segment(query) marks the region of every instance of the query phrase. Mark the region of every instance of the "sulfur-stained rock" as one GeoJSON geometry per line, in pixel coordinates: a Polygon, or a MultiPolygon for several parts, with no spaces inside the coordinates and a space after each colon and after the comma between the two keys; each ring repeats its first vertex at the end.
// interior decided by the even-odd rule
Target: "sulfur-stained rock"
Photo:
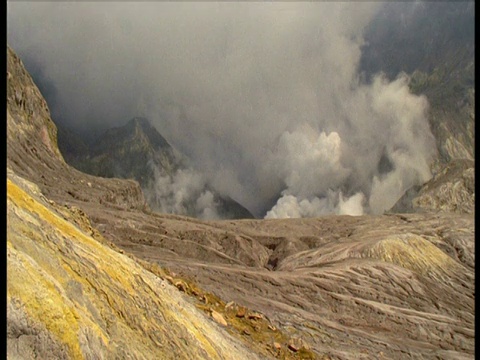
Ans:
{"type": "Polygon", "coordinates": [[[241,318],[245,317],[246,313],[247,312],[245,307],[239,307],[238,311],[237,309],[236,317],[241,318]]]}
{"type": "Polygon", "coordinates": [[[248,314],[248,319],[255,320],[262,319],[263,317],[263,315],[259,313],[255,312],[252,312],[248,314]]]}
{"type": "MultiPolygon", "coordinates": [[[[113,250],[94,239],[80,229],[75,224],[42,204],[38,195],[27,192],[9,178],[7,184],[8,220],[7,239],[7,250],[8,358],[33,358],[34,354],[43,358],[73,359],[96,358],[122,358],[126,356],[171,359],[202,358],[207,359],[219,357],[234,359],[256,356],[228,334],[213,327],[197,309],[183,298],[179,292],[160,286],[163,281],[131,259],[113,250]],[[188,339],[188,344],[176,340],[181,337],[188,339]]],[[[226,325],[222,316],[215,312],[211,314],[216,321],[226,325]]],[[[28,189],[27,183],[24,179],[23,188],[28,189]]]]}
{"type": "Polygon", "coordinates": [[[309,345],[302,339],[300,338],[293,338],[289,340],[287,345],[290,350],[294,352],[298,352],[301,349],[309,350],[310,349],[309,345]]]}
{"type": "Polygon", "coordinates": [[[226,327],[228,324],[223,315],[214,310],[212,310],[211,313],[212,318],[218,323],[226,327]]]}

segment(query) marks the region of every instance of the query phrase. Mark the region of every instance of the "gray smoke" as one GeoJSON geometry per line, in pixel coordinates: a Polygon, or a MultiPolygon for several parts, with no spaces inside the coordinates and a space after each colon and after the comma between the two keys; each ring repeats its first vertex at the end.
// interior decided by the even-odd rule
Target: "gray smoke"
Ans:
{"type": "Polygon", "coordinates": [[[222,219],[222,215],[219,211],[219,203],[216,202],[214,195],[207,187],[207,181],[204,175],[190,168],[181,168],[177,170],[172,174],[167,174],[155,165],[151,164],[154,174],[154,180],[151,185],[142,189],[151,208],[158,212],[192,216],[206,220],[222,219]]]}
{"type": "MultiPolygon", "coordinates": [[[[55,108],[52,114],[83,132],[114,125],[133,116],[146,116],[174,146],[192,159],[197,171],[219,192],[236,200],[260,217],[302,217],[333,213],[345,214],[380,213],[390,208],[409,187],[426,182],[430,177],[429,164],[435,155],[435,144],[426,120],[427,99],[408,93],[408,76],[401,74],[391,83],[379,73],[371,84],[362,83],[358,69],[363,41],[363,31],[383,4],[376,2],[324,2],[296,3],[255,2],[177,3],[159,2],[125,3],[100,2],[38,3],[8,2],[8,42],[27,62],[41,68],[43,78],[55,87],[55,108]]],[[[161,179],[158,185],[159,197],[163,196],[161,179]]],[[[202,201],[209,202],[206,194],[202,201]]]]}

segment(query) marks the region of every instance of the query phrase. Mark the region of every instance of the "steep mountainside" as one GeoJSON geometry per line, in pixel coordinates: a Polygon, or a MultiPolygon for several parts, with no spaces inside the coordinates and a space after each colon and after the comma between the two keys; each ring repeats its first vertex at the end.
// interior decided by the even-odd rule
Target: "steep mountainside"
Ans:
{"type": "Polygon", "coordinates": [[[216,192],[206,182],[200,174],[188,166],[188,160],[171,146],[150,123],[147,119],[136,117],[123,126],[109,129],[102,134],[89,146],[83,143],[77,136],[65,129],[59,132],[59,147],[67,162],[76,168],[92,175],[111,178],[112,177],[137,180],[144,192],[146,199],[152,210],[163,212],[199,217],[232,219],[237,218],[253,218],[252,214],[245,208],[233,200],[216,192]],[[199,203],[206,198],[208,204],[202,207],[199,203]],[[210,213],[206,213],[205,206],[209,207],[210,213]]]}
{"type": "Polygon", "coordinates": [[[36,185],[10,173],[7,182],[8,225],[7,230],[7,356],[13,359],[92,359],[107,358],[208,359],[216,358],[220,359],[259,358],[236,339],[205,316],[170,283],[149,271],[136,261],[110,248],[102,237],[90,227],[88,220],[78,209],[64,207],[44,198],[36,185]]]}
{"type": "Polygon", "coordinates": [[[371,217],[328,216],[314,219],[201,221],[186,217],[151,213],[146,205],[138,183],[127,180],[101,178],[85,174],[66,165],[56,146],[56,130],[43,99],[16,55],[7,48],[7,354],[9,358],[41,358],[50,357],[70,359],[108,358],[245,359],[259,358],[336,359],[470,359],[474,357],[475,281],[474,215],[461,213],[399,214],[371,217]]]}
{"type": "Polygon", "coordinates": [[[41,186],[43,192],[50,197],[63,196],[66,192],[70,197],[86,200],[80,193],[89,193],[88,201],[128,209],[143,209],[148,208],[138,183],[132,181],[120,181],[97,178],[85,174],[67,165],[64,160],[57,146],[57,129],[52,120],[46,103],[21,61],[11,49],[7,47],[7,167],[17,174],[41,186]]]}
{"type": "Polygon", "coordinates": [[[80,138],[65,130],[59,134],[59,147],[67,162],[83,172],[98,176],[136,179],[142,187],[149,186],[154,176],[154,169],[148,162],[152,162],[158,165],[166,175],[170,175],[181,166],[180,159],[174,153],[173,149],[167,142],[145,118],[134,118],[124,126],[110,129],[89,146],[81,142],[80,138]],[[72,146],[72,139],[76,140],[77,146],[72,146]]]}
{"type": "Polygon", "coordinates": [[[410,189],[397,203],[390,211],[390,213],[403,212],[444,212],[467,213],[474,214],[475,206],[475,172],[474,161],[466,159],[457,159],[449,163],[428,182],[420,187],[410,189]]]}
{"type": "Polygon", "coordinates": [[[422,187],[410,189],[389,212],[438,211],[473,212],[475,199],[474,184],[475,132],[475,75],[474,49],[475,20],[474,1],[454,2],[425,2],[393,2],[384,6],[381,14],[370,24],[366,34],[366,43],[362,52],[361,68],[369,76],[380,71],[386,73],[388,77],[393,78],[400,72],[407,72],[411,77],[410,88],[414,93],[425,95],[429,102],[429,123],[436,140],[439,160],[433,166],[434,178],[422,187]]]}
{"type": "Polygon", "coordinates": [[[475,99],[475,65],[474,61],[475,43],[475,1],[436,2],[420,1],[418,2],[392,2],[385,5],[380,14],[370,25],[365,35],[366,43],[362,50],[361,68],[369,76],[380,71],[386,73],[388,77],[395,78],[400,71],[412,75],[411,89],[416,93],[426,95],[430,104],[429,123],[436,139],[441,163],[446,163],[454,159],[474,159],[475,119],[474,111],[475,99]]]}

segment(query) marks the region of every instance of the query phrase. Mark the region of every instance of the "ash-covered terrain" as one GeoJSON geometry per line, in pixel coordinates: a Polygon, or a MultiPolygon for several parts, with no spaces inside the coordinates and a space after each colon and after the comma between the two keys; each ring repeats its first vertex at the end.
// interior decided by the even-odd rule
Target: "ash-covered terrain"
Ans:
{"type": "MultiPolygon", "coordinates": [[[[128,359],[473,359],[475,354],[475,201],[473,48],[468,47],[471,2],[433,9],[434,3],[418,2],[416,13],[406,4],[387,4],[365,28],[363,45],[352,53],[365,78],[384,70],[384,79],[362,89],[348,101],[361,112],[377,116],[398,105],[398,95],[407,100],[387,122],[394,128],[369,128],[373,132],[356,131],[361,137],[344,138],[354,133],[353,117],[345,116],[344,129],[320,134],[314,123],[280,132],[260,128],[257,135],[240,126],[238,136],[230,137],[228,120],[212,137],[217,144],[195,158],[201,136],[208,126],[195,133],[191,125],[184,134],[192,143],[180,147],[177,133],[166,125],[164,134],[156,121],[145,122],[137,113],[121,125],[111,123],[89,142],[65,131],[58,116],[65,93],[56,98],[47,88],[48,66],[30,76],[14,46],[7,48],[7,355],[8,359],[128,359]],[[210,190],[209,199],[230,199],[234,206],[258,217],[238,219],[208,220],[158,211],[145,190],[156,184],[154,168],[171,181],[182,163],[169,160],[187,157],[186,168],[196,172],[200,169],[214,170],[204,156],[217,149],[217,158],[223,166],[214,174],[224,174],[227,184],[204,174],[196,196],[210,190]],[[433,20],[422,25],[446,33],[431,38],[445,46],[435,59],[416,57],[405,50],[419,42],[407,30],[388,33],[381,29],[422,29],[415,17],[423,12],[435,13],[443,27],[433,20]],[[271,131],[278,151],[285,161],[265,170],[248,165],[252,155],[267,159],[254,143],[246,151],[240,135],[252,135],[254,141],[271,131]],[[341,166],[359,171],[342,178],[342,171],[329,178],[330,184],[340,186],[325,192],[311,181],[319,172],[303,173],[322,159],[330,170],[341,166]],[[363,156],[368,147],[360,142],[362,136],[392,129],[406,132],[395,138],[395,132],[376,137],[370,149],[375,161],[363,156]],[[464,18],[464,36],[449,38],[447,24],[455,23],[464,18]],[[358,165],[340,155],[355,143],[360,145],[358,165]],[[377,101],[378,108],[372,113],[362,107],[361,95],[377,101]],[[226,164],[233,160],[232,165],[251,170],[241,181],[226,164]],[[397,36],[399,55],[388,57],[392,49],[383,46],[397,36]],[[319,150],[302,165],[296,164],[304,150],[319,150]],[[414,144],[409,139],[410,134],[427,135],[426,143],[414,144]],[[245,194],[245,184],[252,185],[250,197],[232,196],[245,194]],[[143,155],[156,165],[151,168],[139,160],[143,155]],[[411,120],[396,126],[399,114],[411,120]],[[397,59],[406,52],[413,64],[397,59]],[[407,77],[395,80],[397,71],[406,71],[407,77]],[[224,140],[241,155],[234,158],[224,140]],[[264,184],[262,176],[280,175],[264,184]],[[275,218],[282,214],[304,218],[275,218]],[[397,190],[382,198],[394,184],[397,190]],[[325,158],[337,154],[337,162],[325,158]],[[382,140],[396,139],[392,146],[382,140]],[[360,171],[360,162],[370,170],[360,171]]],[[[346,46],[351,40],[348,29],[339,35],[337,24],[325,22],[322,29],[346,46]]],[[[209,86],[221,102],[234,88],[209,86]]],[[[82,98],[64,108],[66,117],[81,110],[82,98]]],[[[338,94],[348,95],[341,82],[328,99],[334,102],[338,94]]],[[[179,124],[189,124],[191,112],[187,106],[179,124]]],[[[259,108],[242,113],[251,121],[259,108]]],[[[61,80],[64,66],[59,58],[56,67],[61,80]]],[[[22,33],[19,28],[11,38],[18,43],[22,33]]],[[[229,101],[233,116],[241,111],[229,101]]],[[[361,15],[369,16],[369,5],[364,5],[361,15]]],[[[194,205],[187,213],[200,217],[194,205]]],[[[169,192],[157,206],[173,198],[169,192]]],[[[285,5],[286,14],[291,15],[293,5],[285,5]]],[[[92,27],[99,13],[91,12],[92,27]]],[[[55,13],[55,3],[44,8],[55,13]]],[[[342,70],[352,69],[345,59],[342,70]]],[[[266,22],[275,17],[261,13],[266,22]]],[[[248,33],[248,23],[238,24],[248,33]]],[[[339,13],[350,6],[339,4],[339,13]]],[[[165,189],[176,183],[164,181],[165,189]]],[[[125,100],[116,106],[133,105],[125,100]]],[[[295,105],[295,98],[283,102],[295,105]]],[[[206,114],[201,106],[197,114],[206,114]]]]}
{"type": "Polygon", "coordinates": [[[122,357],[145,358],[250,358],[254,357],[321,358],[474,358],[474,220],[471,214],[440,213],[350,217],[333,215],[313,219],[202,221],[191,218],[150,212],[137,182],[124,180],[99,178],[79,172],[65,163],[56,145],[56,131],[46,104],[16,55],[8,48],[7,139],[7,351],[9,358],[33,358],[53,355],[58,358],[122,357]]]}

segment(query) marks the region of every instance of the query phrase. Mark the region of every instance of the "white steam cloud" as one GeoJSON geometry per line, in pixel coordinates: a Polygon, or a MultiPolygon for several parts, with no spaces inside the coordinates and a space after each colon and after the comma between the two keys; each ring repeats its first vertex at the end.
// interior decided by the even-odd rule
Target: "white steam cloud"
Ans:
{"type": "Polygon", "coordinates": [[[213,194],[207,187],[205,176],[192,169],[178,169],[172,174],[167,174],[161,169],[151,164],[154,171],[154,180],[149,187],[143,189],[146,198],[152,209],[159,212],[166,213],[193,216],[206,220],[221,219],[221,215],[218,210],[219,204],[215,199],[213,194]]]}
{"type": "Polygon", "coordinates": [[[428,126],[425,117],[428,106],[426,98],[413,95],[409,93],[407,76],[403,74],[396,80],[390,83],[380,75],[375,78],[372,85],[360,85],[347,90],[351,93],[346,95],[345,108],[355,108],[354,112],[344,114],[345,122],[339,126],[339,133],[332,131],[328,136],[325,132],[317,133],[309,127],[303,127],[293,133],[284,133],[280,139],[276,163],[281,164],[280,173],[287,186],[277,204],[267,214],[266,218],[295,217],[309,217],[332,213],[352,215],[361,215],[365,212],[378,214],[390,209],[403,194],[412,186],[426,182],[431,178],[429,165],[434,153],[428,126]],[[385,164],[383,170],[381,164],[382,158],[385,164]]]}
{"type": "MultiPolygon", "coordinates": [[[[189,156],[199,172],[217,191],[238,201],[258,217],[307,217],[330,213],[358,215],[365,213],[381,213],[390,208],[409,187],[425,182],[430,176],[429,165],[435,155],[435,144],[426,120],[427,100],[409,93],[407,75],[401,75],[390,83],[380,73],[370,85],[363,82],[358,70],[364,29],[383,5],[378,2],[293,2],[139,3],[60,3],[8,2],[8,42],[21,56],[42,69],[42,76],[55,86],[58,111],[52,110],[53,114],[79,129],[92,129],[100,124],[111,126],[133,116],[146,116],[178,150],[189,156]]],[[[168,208],[179,209],[195,190],[198,181],[192,174],[180,173],[171,179],[159,178],[155,187],[158,198],[177,199],[168,203],[168,208]]],[[[194,201],[209,216],[213,194],[201,193],[194,201]]]]}

